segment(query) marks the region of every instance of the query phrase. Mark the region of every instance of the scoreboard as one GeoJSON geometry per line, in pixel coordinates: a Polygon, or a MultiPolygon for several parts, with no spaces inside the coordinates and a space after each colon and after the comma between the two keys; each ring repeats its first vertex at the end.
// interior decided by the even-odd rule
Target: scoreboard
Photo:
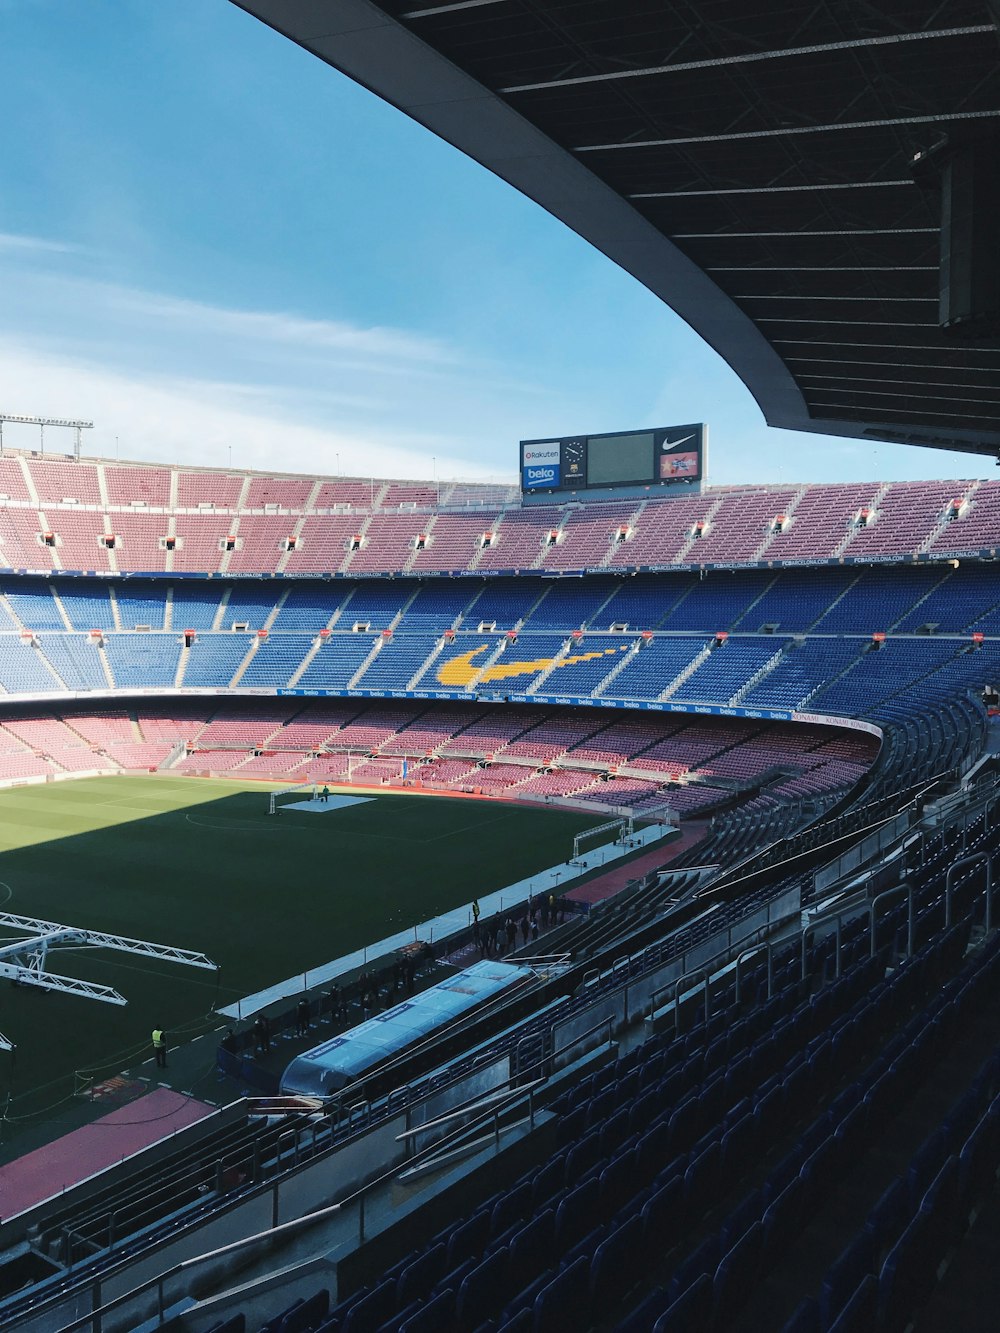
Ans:
{"type": "Polygon", "coordinates": [[[707,427],[702,423],[645,430],[520,441],[521,493],[584,491],[612,491],[656,486],[700,489],[706,472],[707,427]]]}

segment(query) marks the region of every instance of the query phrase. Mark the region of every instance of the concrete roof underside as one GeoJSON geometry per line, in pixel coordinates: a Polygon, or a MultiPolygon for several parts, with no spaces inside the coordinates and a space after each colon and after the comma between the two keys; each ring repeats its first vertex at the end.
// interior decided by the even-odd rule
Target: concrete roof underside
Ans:
{"type": "Polygon", "coordinates": [[[939,325],[940,196],[912,176],[912,160],[957,133],[1000,131],[1000,65],[994,0],[497,0],[233,0],[245,10],[382,97],[540,204],[653,291],[718,351],[746,384],[771,426],[995,455],[1000,451],[1000,341],[965,341],[939,325]]]}

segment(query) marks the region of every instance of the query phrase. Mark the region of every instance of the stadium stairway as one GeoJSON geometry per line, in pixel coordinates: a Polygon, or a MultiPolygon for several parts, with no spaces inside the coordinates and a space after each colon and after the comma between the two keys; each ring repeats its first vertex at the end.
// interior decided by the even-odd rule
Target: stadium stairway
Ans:
{"type": "MultiPolygon", "coordinates": [[[[260,1328],[306,1327],[331,1333],[503,1330],[628,1329],[633,1333],[779,1327],[772,1297],[763,1324],[739,1309],[756,1285],[794,1256],[788,1246],[874,1128],[888,1141],[897,1130],[894,1119],[959,1025],[996,987],[1000,949],[975,953],[941,993],[941,978],[956,975],[969,925],[963,923],[940,935],[872,992],[883,961],[867,959],[866,931],[851,941],[863,958],[813,997],[801,998],[794,949],[774,998],[748,1010],[723,1009],[678,1040],[653,1039],[597,1071],[555,1103],[557,1140],[545,1161],[347,1296],[328,1314],[324,1295],[313,1295],[320,1322],[284,1325],[285,1311],[260,1328]],[[842,1086],[863,1059],[870,1061],[857,1081],[842,1086]],[[952,1005],[954,1022],[936,1021],[952,1005]]],[[[957,1045],[948,1065],[965,1086],[962,1112],[953,1118],[955,1134],[967,1134],[998,1088],[1000,1062],[993,1056],[983,1065],[972,1040],[957,1045]]],[[[937,1170],[935,1153],[924,1153],[906,1184],[921,1200],[937,1170]]],[[[853,1269],[830,1284],[825,1306],[851,1298],[853,1269]]],[[[916,1122],[892,1158],[905,1167],[924,1127],[916,1122]]],[[[884,1280],[886,1309],[892,1315],[895,1272],[891,1264],[884,1280]]],[[[907,1204],[899,1202],[885,1230],[906,1222],[907,1204]]],[[[784,1305],[795,1300],[795,1282],[781,1288],[784,1305]]],[[[941,1116],[937,1104],[926,1106],[928,1124],[941,1116]]],[[[892,1329],[891,1320],[866,1327],[892,1329]]]]}

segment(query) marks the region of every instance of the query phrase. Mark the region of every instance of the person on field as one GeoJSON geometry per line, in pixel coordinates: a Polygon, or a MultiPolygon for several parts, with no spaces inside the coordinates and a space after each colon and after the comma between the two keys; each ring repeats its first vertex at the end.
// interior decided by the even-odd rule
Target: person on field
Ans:
{"type": "Polygon", "coordinates": [[[255,1047],[258,1054],[268,1054],[270,1047],[270,1029],[268,1019],[263,1015],[258,1015],[254,1023],[255,1047]]]}
{"type": "Polygon", "coordinates": [[[162,1027],[157,1026],[152,1032],[152,1042],[154,1050],[156,1067],[165,1069],[167,1066],[167,1043],[166,1034],[162,1027]]]}
{"type": "Polygon", "coordinates": [[[321,796],[321,801],[328,804],[330,792],[329,787],[325,785],[322,789],[321,796]]]}

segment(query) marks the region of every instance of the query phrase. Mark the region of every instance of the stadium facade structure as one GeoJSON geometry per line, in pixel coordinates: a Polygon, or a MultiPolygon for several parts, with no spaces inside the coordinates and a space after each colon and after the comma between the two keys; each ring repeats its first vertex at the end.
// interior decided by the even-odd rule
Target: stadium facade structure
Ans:
{"type": "MultiPolygon", "coordinates": [[[[666,801],[685,820],[714,815],[708,836],[645,885],[620,925],[600,914],[569,942],[582,961],[540,983],[528,1005],[468,1034],[475,1056],[433,1055],[390,1095],[270,1118],[245,1099],[174,1139],[152,1175],[164,1185],[137,1207],[136,1159],[6,1224],[12,1275],[28,1263],[36,1286],[0,1297],[5,1328],[60,1328],[121,1293],[137,1292],[102,1315],[102,1328],[129,1327],[158,1308],[147,1274],[268,1227],[343,1196],[353,1199],[409,1159],[407,1129],[444,1113],[446,1147],[501,1105],[506,1180],[530,1172],[458,1224],[446,1193],[431,1204],[444,1239],[421,1245],[419,1212],[379,1236],[377,1253],[354,1239],[336,1279],[314,1261],[265,1275],[248,1291],[191,1307],[184,1277],[162,1288],[175,1329],[238,1333],[289,1307],[283,1330],[318,1329],[338,1296],[350,1301],[328,1328],[473,1329],[503,1311],[540,1330],[584,1326],[583,1294],[603,1322],[652,1256],[675,1247],[679,1265],[704,1208],[719,1222],[690,1282],[696,1327],[752,1298],[765,1234],[772,1264],[795,1209],[787,1200],[767,1228],[759,1195],[743,1202],[754,1274],[730,1255],[725,1208],[755,1160],[837,1090],[866,1042],[887,1040],[909,1005],[938,1005],[938,976],[967,973],[963,995],[992,985],[996,950],[962,956],[973,920],[982,920],[981,867],[946,876],[959,835],[965,856],[992,856],[994,833],[977,788],[960,784],[980,764],[988,732],[983,697],[1000,663],[1000,485],[980,481],[727,488],[622,502],[521,507],[510,488],[263,475],[13,455],[1,459],[0,558],[0,781],[160,769],[253,778],[381,783],[408,764],[408,782],[435,790],[658,814],[666,801]],[[608,1064],[614,1041],[674,1002],[681,978],[694,971],[711,1018],[686,1039],[701,1071],[661,1037],[608,1064]],[[868,899],[837,908],[840,878],[851,865],[870,867],[872,893],[897,879],[878,862],[903,840],[910,849],[913,913],[894,892],[869,947],[868,899]],[[966,803],[963,831],[922,829],[920,790],[966,803]],[[839,913],[835,933],[797,933],[820,903],[839,913]],[[837,1020],[858,1038],[826,1057],[826,1025],[837,1020]],[[871,987],[902,952],[913,959],[887,987],[871,987]],[[744,956],[741,993],[733,992],[731,959],[744,956]],[[711,1091],[717,1060],[732,1099],[711,1091]],[[537,1185],[536,1151],[555,1164],[537,1185]],[[729,1127],[738,1091],[751,1109],[729,1127]],[[719,1145],[694,1149],[715,1124],[719,1145]],[[205,1187],[205,1152],[220,1163],[205,1187]],[[781,1111],[767,1110],[776,1077],[781,1111]],[[820,993],[803,999],[803,974],[820,993]]],[[[451,1188],[489,1193],[500,1185],[490,1151],[460,1148],[451,1188]]],[[[195,1266],[199,1290],[228,1288],[225,1258],[195,1266]]],[[[891,1063],[884,1106],[894,1107],[910,1085],[891,1063]]],[[[803,1200],[828,1178],[803,1161],[803,1200]]],[[[994,1091],[992,1074],[969,1091],[981,1101],[994,1091]]],[[[654,1286],[650,1299],[665,1310],[672,1293],[654,1286]]]]}
{"type": "Polygon", "coordinates": [[[762,4],[722,0],[692,7],[626,0],[607,6],[564,0],[531,3],[514,0],[347,0],[320,7],[306,0],[234,0],[235,4],[374,93],[532,199],[649,288],[719,352],[750,389],[769,424],[803,431],[996,454],[1000,448],[1000,273],[991,226],[1000,198],[996,172],[1000,99],[996,0],[876,0],[860,5],[762,4]]]}
{"type": "Polygon", "coordinates": [[[976,757],[983,724],[966,695],[994,684],[999,594],[991,564],[1000,538],[1000,484],[984,481],[717,488],[693,496],[652,489],[640,500],[521,506],[512,488],[490,485],[296,477],[57,459],[14,453],[0,459],[1,508],[0,651],[9,716],[0,735],[0,782],[154,768],[302,781],[387,781],[389,756],[407,759],[408,782],[432,789],[650,811],[668,804],[684,817],[752,804],[761,841],[842,798],[873,763],[884,731],[928,773],[976,757]],[[946,718],[935,744],[927,732],[940,712],[946,718]],[[101,707],[128,696],[130,711],[101,707]]]}

